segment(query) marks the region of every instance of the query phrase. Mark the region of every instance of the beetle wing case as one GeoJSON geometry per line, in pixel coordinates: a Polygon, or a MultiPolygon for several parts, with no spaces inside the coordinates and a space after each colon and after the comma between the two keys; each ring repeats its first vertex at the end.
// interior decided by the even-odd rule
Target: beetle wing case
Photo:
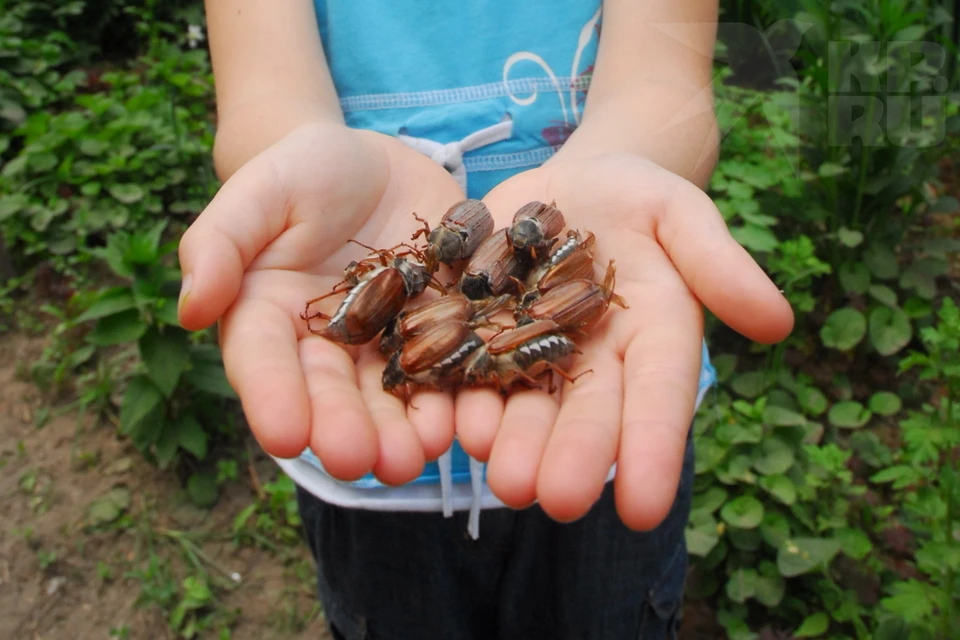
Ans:
{"type": "Polygon", "coordinates": [[[508,229],[501,229],[486,239],[471,257],[460,280],[460,291],[470,299],[476,300],[502,294],[513,282],[511,278],[521,277],[529,266],[529,258],[514,251],[507,237],[508,229]]]}

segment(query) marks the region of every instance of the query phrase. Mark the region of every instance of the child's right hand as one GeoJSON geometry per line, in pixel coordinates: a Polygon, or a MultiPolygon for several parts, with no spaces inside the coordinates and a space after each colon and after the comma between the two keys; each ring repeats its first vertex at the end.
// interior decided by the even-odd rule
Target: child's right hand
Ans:
{"type": "Polygon", "coordinates": [[[453,436],[453,403],[443,394],[419,394],[412,409],[381,389],[382,362],[373,344],[345,348],[310,334],[300,316],[306,300],[322,295],[342,280],[344,266],[367,253],[348,239],[385,249],[407,240],[419,226],[410,212],[416,212],[434,224],[451,204],[464,197],[460,187],[440,165],[392,138],[335,124],[310,124],[296,130],[252,160],[233,175],[182,238],[178,252],[185,279],[179,313],[183,327],[197,331],[220,319],[220,339],[227,376],[241,399],[248,422],[265,451],[279,457],[295,457],[309,445],[334,477],[351,480],[373,470],[384,483],[403,483],[420,475],[425,460],[435,458],[450,446],[453,436]]]}

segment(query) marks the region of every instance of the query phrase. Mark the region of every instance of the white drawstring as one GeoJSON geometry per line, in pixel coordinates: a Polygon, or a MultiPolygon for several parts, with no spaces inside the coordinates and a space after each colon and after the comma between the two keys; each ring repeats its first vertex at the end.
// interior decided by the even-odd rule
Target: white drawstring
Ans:
{"type": "Polygon", "coordinates": [[[485,146],[509,139],[513,134],[513,121],[508,113],[501,122],[475,132],[458,141],[443,144],[427,138],[413,137],[402,132],[396,137],[410,147],[427,156],[442,166],[453,176],[465,192],[467,188],[467,173],[463,161],[463,154],[485,146]]]}
{"type": "Polygon", "coordinates": [[[479,538],[479,524],[481,508],[481,500],[483,485],[483,480],[484,464],[471,457],[469,459],[469,465],[472,493],[472,498],[468,521],[467,531],[471,538],[475,540],[479,538]]]}
{"type": "Polygon", "coordinates": [[[444,517],[452,517],[453,511],[451,496],[452,486],[452,447],[440,455],[437,461],[440,477],[442,509],[444,517]]]}

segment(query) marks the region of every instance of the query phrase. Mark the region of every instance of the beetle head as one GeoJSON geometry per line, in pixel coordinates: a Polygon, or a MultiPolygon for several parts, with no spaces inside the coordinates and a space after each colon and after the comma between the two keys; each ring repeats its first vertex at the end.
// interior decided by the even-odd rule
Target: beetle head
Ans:
{"type": "Polygon", "coordinates": [[[403,278],[405,290],[408,298],[412,298],[424,292],[430,281],[431,277],[424,265],[401,258],[396,258],[392,266],[397,269],[403,278]]]}
{"type": "Polygon", "coordinates": [[[390,357],[382,375],[382,386],[384,390],[389,390],[398,386],[406,382],[406,374],[400,366],[400,352],[396,351],[390,357]]]}

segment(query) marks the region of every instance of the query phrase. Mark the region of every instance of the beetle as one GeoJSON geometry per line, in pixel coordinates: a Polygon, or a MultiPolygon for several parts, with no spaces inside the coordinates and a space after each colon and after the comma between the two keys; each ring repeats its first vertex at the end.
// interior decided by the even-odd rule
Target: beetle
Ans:
{"type": "Polygon", "coordinates": [[[490,236],[479,246],[466,265],[459,281],[459,291],[472,300],[477,300],[500,295],[526,273],[530,266],[530,258],[524,254],[514,251],[508,238],[508,229],[501,229],[490,236]]]}
{"type": "Polygon", "coordinates": [[[429,271],[434,272],[440,263],[450,265],[456,261],[469,258],[484,240],[492,234],[494,227],[494,220],[489,210],[481,200],[469,199],[458,202],[450,207],[441,219],[440,224],[431,230],[429,224],[414,212],[415,219],[422,223],[424,228],[417,230],[410,239],[415,240],[422,235],[426,237],[427,244],[426,257],[426,265],[429,271]]]}
{"type": "Polygon", "coordinates": [[[583,335],[601,319],[611,303],[626,309],[628,306],[622,296],[614,292],[616,270],[612,259],[608,266],[603,284],[599,285],[591,280],[584,279],[572,280],[551,289],[529,305],[518,305],[513,312],[518,326],[549,320],[555,322],[563,332],[583,335]]]}
{"type": "MultiPolygon", "coordinates": [[[[551,320],[541,320],[500,332],[482,347],[474,351],[463,368],[463,384],[468,385],[492,384],[502,393],[517,383],[535,389],[540,387],[537,378],[548,371],[554,372],[571,383],[591,370],[585,371],[574,377],[559,367],[556,363],[569,355],[580,352],[573,340],[560,332],[560,327],[551,320]]],[[[550,393],[555,389],[551,376],[550,393]]]]}
{"type": "Polygon", "coordinates": [[[500,328],[496,323],[489,322],[488,318],[502,309],[513,300],[511,295],[505,294],[497,297],[478,300],[472,300],[459,293],[452,293],[417,305],[402,311],[388,323],[382,334],[379,346],[381,353],[386,355],[401,347],[404,342],[423,333],[437,324],[452,321],[462,322],[473,328],[483,327],[500,328]]]}
{"type": "Polygon", "coordinates": [[[592,232],[587,231],[585,237],[575,230],[570,230],[564,243],[552,251],[549,256],[530,271],[522,288],[525,292],[520,298],[519,306],[528,306],[542,294],[559,285],[571,280],[580,279],[593,279],[594,270],[593,247],[596,238],[592,232]]]}
{"type": "Polygon", "coordinates": [[[536,259],[538,252],[542,253],[551,247],[556,241],[556,236],[561,232],[565,225],[563,214],[555,207],[555,202],[548,205],[538,201],[533,201],[523,206],[515,213],[513,221],[509,229],[508,238],[515,250],[528,253],[536,259]]]}
{"type": "Polygon", "coordinates": [[[423,264],[395,254],[390,250],[375,250],[381,265],[371,265],[372,258],[350,263],[346,269],[346,279],[326,294],[307,301],[301,318],[307,321],[308,330],[312,333],[342,344],[363,344],[373,339],[403,308],[407,301],[419,295],[429,286],[445,292],[442,286],[435,282],[423,264]],[[346,290],[346,295],[332,316],[319,312],[309,313],[310,308],[314,303],[346,290]],[[326,320],[327,324],[320,329],[313,329],[310,321],[317,318],[326,320]]]}
{"type": "Polygon", "coordinates": [[[382,375],[382,388],[406,400],[411,390],[419,386],[437,389],[447,389],[460,383],[463,378],[463,367],[469,356],[484,345],[484,340],[463,322],[448,321],[436,324],[406,343],[391,355],[382,375]]]}

